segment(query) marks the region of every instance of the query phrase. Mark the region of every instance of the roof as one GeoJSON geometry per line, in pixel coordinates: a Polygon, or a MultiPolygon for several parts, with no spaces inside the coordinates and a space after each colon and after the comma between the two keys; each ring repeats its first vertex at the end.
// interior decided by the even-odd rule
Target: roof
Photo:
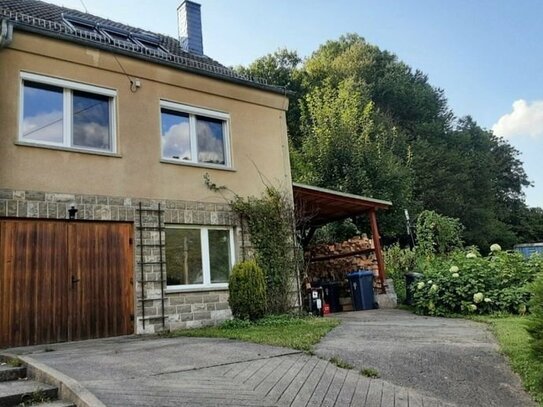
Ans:
{"type": "Polygon", "coordinates": [[[151,32],[73,9],[67,8],[36,0],[0,0],[0,19],[6,19],[12,22],[15,29],[38,33],[42,35],[77,43],[170,66],[178,69],[285,95],[287,91],[282,87],[270,85],[264,80],[240,74],[212,59],[204,55],[199,55],[183,50],[178,39],[165,35],[151,32]],[[146,47],[133,41],[123,41],[109,37],[100,29],[91,31],[80,29],[66,22],[66,15],[74,19],[91,23],[101,28],[105,27],[127,33],[131,36],[150,39],[157,42],[158,48],[156,49],[146,47]]]}
{"type": "Polygon", "coordinates": [[[293,189],[294,201],[297,213],[309,222],[313,226],[319,226],[334,221],[356,216],[361,215],[371,210],[386,209],[392,206],[392,202],[350,194],[298,183],[293,183],[293,189]]]}

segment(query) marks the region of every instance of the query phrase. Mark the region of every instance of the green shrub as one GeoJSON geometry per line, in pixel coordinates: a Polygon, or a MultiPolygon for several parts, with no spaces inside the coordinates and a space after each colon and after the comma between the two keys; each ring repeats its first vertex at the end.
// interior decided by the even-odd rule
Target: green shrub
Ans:
{"type": "Polygon", "coordinates": [[[235,265],[230,275],[229,282],[229,303],[235,318],[244,319],[255,320],[264,316],[266,311],[266,283],[264,274],[261,268],[257,265],[255,261],[245,261],[235,265]]]}
{"type": "Polygon", "coordinates": [[[444,254],[453,251],[462,247],[462,241],[461,237],[464,227],[458,219],[441,215],[433,211],[425,210],[418,217],[416,227],[417,248],[420,253],[425,255],[436,254],[444,254]]]}
{"type": "Polygon", "coordinates": [[[299,259],[299,253],[295,250],[293,229],[295,218],[291,200],[288,195],[272,187],[266,187],[266,191],[260,198],[252,197],[244,198],[237,196],[230,204],[233,211],[239,215],[248,228],[250,239],[257,263],[263,269],[266,278],[267,300],[267,311],[274,314],[281,314],[290,311],[293,304],[293,297],[289,291],[296,276],[297,263],[299,259]]]}
{"type": "MultiPolygon", "coordinates": [[[[543,273],[536,280],[531,287],[532,288],[533,296],[530,305],[531,314],[528,325],[528,331],[532,338],[531,345],[534,356],[543,362],[543,273]]],[[[543,380],[541,386],[543,390],[543,380]]],[[[543,371],[542,373],[542,381],[543,379],[543,371]]]]}
{"type": "Polygon", "coordinates": [[[472,251],[457,252],[447,257],[442,256],[432,259],[425,271],[423,280],[416,284],[414,292],[414,302],[416,313],[440,316],[459,314],[473,314],[508,313],[523,314],[528,311],[527,306],[531,296],[529,284],[537,275],[543,271],[543,263],[535,258],[527,260],[517,252],[503,252],[496,250],[485,258],[472,251]]]}
{"type": "Polygon", "coordinates": [[[414,272],[418,270],[417,259],[417,254],[415,249],[402,249],[398,244],[394,244],[386,249],[384,252],[384,258],[388,277],[393,280],[395,289],[398,299],[398,303],[404,303],[406,295],[405,280],[405,274],[408,272],[414,272]]]}

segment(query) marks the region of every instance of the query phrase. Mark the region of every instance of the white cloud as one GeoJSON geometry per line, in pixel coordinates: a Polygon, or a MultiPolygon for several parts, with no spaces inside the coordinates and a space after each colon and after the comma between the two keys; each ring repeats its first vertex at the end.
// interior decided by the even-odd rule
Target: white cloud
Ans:
{"type": "Polygon", "coordinates": [[[198,158],[200,162],[224,164],[224,148],[222,136],[222,125],[215,125],[215,133],[211,125],[202,120],[197,121],[198,143],[198,158]]]}
{"type": "Polygon", "coordinates": [[[100,124],[96,122],[84,122],[76,126],[74,123],[73,136],[73,141],[74,145],[101,149],[109,149],[110,147],[109,127],[100,124]]]}
{"type": "Polygon", "coordinates": [[[163,134],[162,141],[163,156],[169,158],[175,157],[176,159],[191,160],[189,127],[188,121],[173,125],[163,134]]]}
{"type": "Polygon", "coordinates": [[[39,141],[54,142],[61,143],[63,139],[63,111],[53,111],[48,113],[39,113],[34,116],[25,116],[23,122],[23,138],[26,142],[28,140],[39,141]]]}
{"type": "Polygon", "coordinates": [[[513,109],[512,112],[506,114],[501,117],[496,124],[493,125],[492,129],[495,134],[504,138],[509,138],[523,136],[529,136],[535,138],[543,138],[543,101],[536,101],[529,103],[523,99],[519,99],[512,104],[513,109]]]}

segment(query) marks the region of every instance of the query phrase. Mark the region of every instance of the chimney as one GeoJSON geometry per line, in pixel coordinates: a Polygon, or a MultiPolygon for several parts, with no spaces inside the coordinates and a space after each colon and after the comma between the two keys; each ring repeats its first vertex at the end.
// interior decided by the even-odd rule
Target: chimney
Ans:
{"type": "Polygon", "coordinates": [[[200,4],[187,0],[185,0],[178,8],[178,17],[179,39],[182,47],[185,51],[203,56],[203,45],[200,4]]]}

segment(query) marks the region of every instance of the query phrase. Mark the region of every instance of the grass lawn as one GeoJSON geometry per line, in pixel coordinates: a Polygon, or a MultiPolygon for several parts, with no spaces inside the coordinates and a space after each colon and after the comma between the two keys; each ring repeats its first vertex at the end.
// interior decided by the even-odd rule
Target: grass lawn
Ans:
{"type": "Polygon", "coordinates": [[[490,324],[497,338],[502,352],[509,357],[510,363],[514,371],[521,376],[524,386],[536,400],[543,407],[543,363],[536,360],[531,352],[529,341],[530,337],[526,330],[525,323],[528,318],[522,317],[509,316],[505,317],[477,317],[476,320],[490,324]]]}
{"type": "Polygon", "coordinates": [[[327,333],[340,323],[337,319],[331,318],[276,316],[270,316],[254,323],[246,321],[228,321],[221,326],[191,329],[176,330],[163,335],[169,337],[185,336],[190,337],[208,337],[234,339],[262,344],[286,347],[310,352],[312,348],[327,333]]]}

